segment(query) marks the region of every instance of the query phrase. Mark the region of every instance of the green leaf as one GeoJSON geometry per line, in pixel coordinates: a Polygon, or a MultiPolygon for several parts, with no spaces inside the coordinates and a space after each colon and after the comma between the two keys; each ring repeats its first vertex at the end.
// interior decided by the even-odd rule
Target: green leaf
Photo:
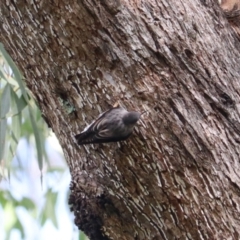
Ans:
{"type": "Polygon", "coordinates": [[[21,114],[19,114],[13,117],[12,118],[11,130],[13,137],[14,142],[17,144],[21,136],[21,114]]]}
{"type": "Polygon", "coordinates": [[[88,239],[85,234],[81,231],[80,230],[79,239],[80,240],[88,240],[88,239]]]}
{"type": "Polygon", "coordinates": [[[34,203],[31,199],[24,197],[18,205],[21,206],[22,206],[26,209],[29,210],[33,210],[35,208],[35,204],[34,203]]]}
{"type": "Polygon", "coordinates": [[[65,167],[51,166],[48,167],[48,172],[50,173],[55,172],[62,173],[67,169],[65,167]]]}
{"type": "MultiPolygon", "coordinates": [[[[9,169],[10,168],[13,157],[12,150],[11,152],[11,147],[10,142],[12,141],[6,141],[5,151],[4,156],[4,165],[5,169],[4,176],[7,177],[7,169],[9,169]]],[[[6,139],[10,138],[7,136],[6,139]]],[[[8,135],[8,129],[7,131],[7,135],[8,135]]]]}
{"type": "Polygon", "coordinates": [[[6,132],[7,124],[7,119],[0,119],[0,161],[3,160],[5,149],[6,132]]]}
{"type": "Polygon", "coordinates": [[[41,224],[44,225],[44,224],[47,220],[51,220],[55,227],[57,228],[58,226],[57,220],[55,212],[55,208],[58,194],[54,192],[53,192],[49,189],[45,196],[46,198],[46,202],[45,204],[43,212],[42,210],[41,220],[41,224]]]}
{"type": "MultiPolygon", "coordinates": [[[[12,147],[12,143],[9,148],[9,152],[8,150],[9,156],[11,153],[12,158],[14,157],[16,149],[15,145],[13,146],[12,147]],[[15,147],[15,148],[14,149],[14,147],[15,147]]],[[[13,159],[11,159],[11,160],[12,160],[13,159]]],[[[10,165],[10,164],[9,163],[9,165],[10,165]]]]}
{"type": "Polygon", "coordinates": [[[28,99],[29,99],[27,94],[25,85],[23,81],[23,78],[19,70],[18,69],[18,68],[9,55],[4,48],[2,43],[0,43],[0,50],[2,53],[5,60],[8,64],[12,70],[16,80],[18,83],[21,90],[26,101],[28,101],[28,99]]]}
{"type": "MultiPolygon", "coordinates": [[[[15,87],[19,88],[18,82],[12,77],[6,73],[5,68],[4,70],[3,66],[0,65],[0,79],[5,80],[3,81],[7,82],[15,87]]],[[[4,65],[4,67],[8,66],[6,65],[8,64],[4,65]]],[[[1,56],[0,54],[0,58],[1,60],[1,56]]]]}
{"type": "Polygon", "coordinates": [[[6,84],[1,95],[0,110],[0,161],[3,160],[4,156],[6,139],[6,135],[7,123],[6,115],[9,111],[10,107],[10,85],[8,84],[6,84]]]}
{"type": "Polygon", "coordinates": [[[30,105],[29,106],[29,112],[31,124],[32,126],[35,139],[36,146],[37,150],[38,161],[39,169],[42,170],[43,164],[43,150],[41,142],[41,138],[39,132],[39,128],[38,130],[36,122],[33,116],[33,111],[30,105]]]}
{"type": "Polygon", "coordinates": [[[2,66],[0,66],[0,79],[2,79],[6,80],[4,75],[2,66]]]}
{"type": "Polygon", "coordinates": [[[14,225],[13,224],[13,229],[18,229],[20,231],[22,239],[25,235],[24,234],[24,229],[22,224],[20,220],[18,219],[16,219],[16,221],[14,225]]]}
{"type": "Polygon", "coordinates": [[[0,118],[5,118],[7,113],[9,112],[10,106],[10,101],[11,97],[10,92],[11,89],[9,84],[6,84],[1,95],[0,110],[0,118]]]}
{"type": "Polygon", "coordinates": [[[13,110],[13,115],[18,114],[21,112],[22,112],[22,111],[28,104],[24,98],[23,96],[19,97],[18,96],[12,88],[11,89],[11,97],[13,105],[12,108],[13,108],[12,112],[13,110]]]}
{"type": "Polygon", "coordinates": [[[16,100],[18,111],[21,112],[27,105],[28,107],[28,102],[26,102],[25,98],[24,98],[22,94],[22,96],[18,98],[16,94],[17,99],[16,97],[17,102],[16,100]]]}
{"type": "Polygon", "coordinates": [[[2,208],[3,206],[3,209],[8,202],[8,198],[7,200],[6,196],[8,192],[9,191],[0,191],[0,201],[2,208]]]}

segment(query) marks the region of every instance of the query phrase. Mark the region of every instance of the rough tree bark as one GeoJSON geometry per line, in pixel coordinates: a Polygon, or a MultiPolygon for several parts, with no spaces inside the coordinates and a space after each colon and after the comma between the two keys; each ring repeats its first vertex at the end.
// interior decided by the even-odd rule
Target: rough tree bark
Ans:
{"type": "Polygon", "coordinates": [[[239,176],[240,136],[240,107],[239,103],[240,85],[240,48],[239,41],[230,27],[220,7],[212,0],[185,1],[181,0],[158,1],[110,0],[52,0],[24,1],[2,0],[0,4],[0,40],[24,74],[28,86],[39,104],[43,116],[58,138],[62,147],[72,175],[70,203],[74,212],[76,225],[81,229],[93,240],[108,239],[240,239],[240,180],[239,176]],[[132,137],[125,142],[85,146],[79,147],[74,140],[74,135],[78,133],[100,113],[107,109],[117,101],[126,109],[140,111],[147,110],[132,137]]]}

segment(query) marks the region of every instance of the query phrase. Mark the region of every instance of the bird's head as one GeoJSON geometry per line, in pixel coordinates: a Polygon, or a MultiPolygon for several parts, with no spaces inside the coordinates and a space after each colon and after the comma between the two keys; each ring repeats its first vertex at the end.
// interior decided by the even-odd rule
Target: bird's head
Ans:
{"type": "Polygon", "coordinates": [[[137,112],[128,112],[128,114],[127,112],[123,118],[123,123],[126,125],[132,125],[136,124],[139,119],[140,119],[141,115],[141,113],[137,112]]]}

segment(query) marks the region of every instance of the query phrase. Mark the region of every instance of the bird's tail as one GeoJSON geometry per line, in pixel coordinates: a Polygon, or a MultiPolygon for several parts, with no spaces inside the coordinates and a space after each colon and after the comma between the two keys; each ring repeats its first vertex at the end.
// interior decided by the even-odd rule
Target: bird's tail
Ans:
{"type": "Polygon", "coordinates": [[[76,139],[78,144],[81,145],[86,144],[90,144],[93,136],[94,134],[93,132],[92,134],[87,132],[82,132],[82,133],[75,135],[75,139],[76,139]]]}

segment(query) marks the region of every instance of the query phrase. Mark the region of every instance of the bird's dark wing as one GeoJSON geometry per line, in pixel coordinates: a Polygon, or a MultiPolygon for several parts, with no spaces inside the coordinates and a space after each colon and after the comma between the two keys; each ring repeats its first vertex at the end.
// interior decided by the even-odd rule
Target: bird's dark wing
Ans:
{"type": "MultiPolygon", "coordinates": [[[[100,115],[98,119],[91,124],[86,130],[79,134],[75,136],[76,139],[79,145],[86,144],[97,143],[101,143],[114,141],[112,136],[112,132],[107,128],[108,124],[109,124],[108,119],[106,116],[109,112],[117,108],[113,108],[109,110],[100,115]]],[[[117,141],[119,140],[114,140],[117,141]]]]}

